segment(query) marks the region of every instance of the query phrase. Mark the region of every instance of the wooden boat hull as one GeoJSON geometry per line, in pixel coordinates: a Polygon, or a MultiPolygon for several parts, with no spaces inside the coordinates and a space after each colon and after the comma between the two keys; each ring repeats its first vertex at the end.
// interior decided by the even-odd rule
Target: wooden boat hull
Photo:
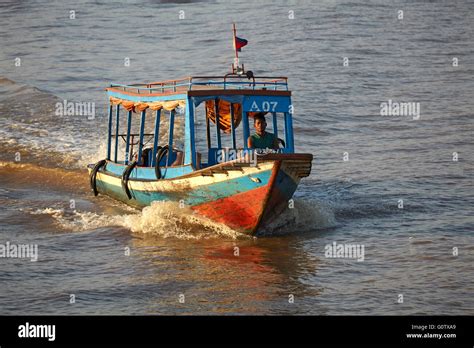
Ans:
{"type": "MultiPolygon", "coordinates": [[[[264,230],[288,205],[291,198],[296,190],[301,178],[309,175],[311,168],[312,154],[269,154],[259,157],[256,165],[252,166],[234,161],[227,162],[174,178],[158,180],[142,179],[130,177],[127,185],[133,198],[129,199],[122,187],[121,176],[107,170],[107,166],[98,171],[96,177],[96,186],[99,193],[104,194],[133,206],[142,207],[149,205],[153,201],[164,201],[181,202],[191,207],[195,212],[212,220],[224,224],[241,233],[252,235],[264,230]]],[[[89,171],[93,170],[89,165],[89,171]]]]}

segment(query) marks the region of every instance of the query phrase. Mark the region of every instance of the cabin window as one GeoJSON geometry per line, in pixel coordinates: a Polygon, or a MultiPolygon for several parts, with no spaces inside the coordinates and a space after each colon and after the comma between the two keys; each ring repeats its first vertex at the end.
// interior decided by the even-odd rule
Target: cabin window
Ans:
{"type": "Polygon", "coordinates": [[[195,123],[195,146],[200,167],[204,167],[216,164],[216,160],[217,152],[222,149],[244,149],[244,144],[242,126],[242,113],[240,104],[232,104],[219,99],[217,102],[217,114],[216,111],[216,100],[210,100],[202,103],[194,109],[195,123]]]}
{"type": "MultiPolygon", "coordinates": [[[[278,112],[267,112],[264,116],[267,124],[266,128],[266,132],[272,133],[279,139],[279,143],[280,151],[284,152],[287,150],[286,131],[285,118],[284,113],[278,112]]],[[[247,117],[248,119],[248,136],[255,134],[254,119],[253,117],[254,113],[249,112],[247,117]]]]}
{"type": "Polygon", "coordinates": [[[151,167],[155,165],[158,156],[160,156],[160,167],[175,166],[181,166],[184,162],[184,110],[178,108],[172,111],[167,111],[163,109],[156,111],[150,111],[150,117],[146,120],[150,120],[145,133],[149,133],[153,135],[153,139],[148,143],[146,144],[147,150],[147,159],[145,162],[144,166],[151,167]],[[156,122],[158,118],[158,136],[155,137],[156,122]],[[173,151],[160,151],[160,149],[167,146],[173,151]],[[156,156],[152,155],[156,150],[156,156]],[[155,144],[156,140],[156,149],[154,151],[155,144]]]}
{"type": "MultiPolygon", "coordinates": [[[[218,163],[218,154],[224,150],[243,150],[247,148],[247,138],[255,133],[254,124],[253,113],[243,113],[241,104],[235,104],[218,100],[216,114],[216,104],[215,100],[210,100],[202,103],[194,109],[195,141],[195,147],[197,154],[198,161],[201,168],[208,166],[214,165],[218,163]]],[[[282,152],[286,152],[286,131],[284,113],[278,112],[272,113],[270,112],[265,115],[267,126],[266,131],[277,134],[281,141],[280,147],[282,152]]]]}
{"type": "Polygon", "coordinates": [[[112,123],[110,131],[110,152],[109,159],[117,163],[125,164],[129,164],[133,161],[138,161],[138,166],[145,167],[153,167],[155,163],[154,156],[154,152],[158,153],[159,148],[167,145],[174,150],[170,151],[161,158],[160,166],[176,166],[184,164],[184,109],[179,107],[170,112],[163,109],[156,111],[148,109],[144,111],[135,110],[136,112],[126,110],[117,106],[112,114],[112,123]],[[159,131],[155,137],[155,130],[159,131]]]}
{"type": "MultiPolygon", "coordinates": [[[[285,133],[286,135],[286,129],[285,124],[284,113],[274,112],[270,113],[267,113],[265,116],[267,124],[267,131],[272,133],[279,138],[280,148],[286,148],[287,143],[285,133]]],[[[251,128],[253,128],[253,124],[251,128]]]]}

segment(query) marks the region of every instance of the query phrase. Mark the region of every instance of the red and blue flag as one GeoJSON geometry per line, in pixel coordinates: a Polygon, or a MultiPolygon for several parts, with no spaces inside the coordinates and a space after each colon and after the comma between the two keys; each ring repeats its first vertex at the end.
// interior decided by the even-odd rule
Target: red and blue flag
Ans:
{"type": "Polygon", "coordinates": [[[236,36],[235,35],[234,45],[235,49],[239,52],[240,52],[242,47],[246,46],[248,43],[249,42],[245,39],[240,38],[236,36]]]}

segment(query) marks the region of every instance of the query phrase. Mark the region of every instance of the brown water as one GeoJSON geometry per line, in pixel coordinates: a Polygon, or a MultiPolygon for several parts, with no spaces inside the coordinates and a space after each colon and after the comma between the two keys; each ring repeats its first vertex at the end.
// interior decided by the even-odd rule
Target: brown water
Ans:
{"type": "Polygon", "coordinates": [[[463,2],[298,2],[294,4],[240,1],[232,2],[233,12],[225,2],[162,3],[151,0],[119,5],[82,1],[41,6],[32,1],[0,3],[0,243],[38,244],[38,261],[0,257],[0,314],[474,314],[473,124],[474,54],[474,5],[463,2]],[[175,78],[192,74],[225,73],[232,59],[229,27],[236,20],[240,35],[250,41],[241,54],[246,66],[257,74],[289,75],[295,108],[295,135],[298,151],[315,154],[312,175],[303,181],[295,197],[296,207],[282,215],[268,237],[251,239],[169,203],[158,203],[140,212],[89,191],[86,165],[104,157],[107,106],[103,88],[110,82],[124,83],[175,78]],[[421,103],[420,119],[380,116],[380,103],[390,100],[421,103]],[[97,116],[92,120],[79,116],[54,116],[56,101],[96,102],[97,116]],[[334,242],[364,245],[364,260],[327,258],[324,248],[334,242]],[[123,67],[123,57],[131,57],[131,67],[123,67]],[[186,20],[176,20],[179,10],[186,12],[186,20]],[[76,20],[69,20],[69,10],[76,10],[76,20]],[[341,65],[346,55],[351,60],[348,68],[341,65]],[[404,20],[396,19],[399,10],[404,9],[404,20]],[[294,10],[296,20],[288,20],[289,10],[294,10]],[[15,67],[14,58],[21,57],[21,67],[15,67]],[[459,59],[459,67],[452,66],[452,57],[459,59]],[[343,161],[343,152],[349,152],[349,161],[343,161]],[[459,161],[453,161],[453,151],[458,153],[459,161]],[[74,294],[76,302],[71,304],[69,295],[74,294]],[[405,301],[396,303],[401,293],[405,301]]]}

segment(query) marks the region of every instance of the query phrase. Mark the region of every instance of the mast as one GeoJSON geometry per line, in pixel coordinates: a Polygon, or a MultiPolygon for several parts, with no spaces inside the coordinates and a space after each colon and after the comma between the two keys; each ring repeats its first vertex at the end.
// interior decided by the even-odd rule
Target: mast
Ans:
{"type": "Polygon", "coordinates": [[[241,75],[245,73],[244,65],[240,66],[238,52],[241,47],[246,45],[248,40],[244,40],[237,37],[236,32],[236,26],[234,22],[233,24],[233,44],[235,55],[234,62],[232,65],[232,74],[237,74],[241,75]],[[238,40],[246,42],[243,44],[239,42],[239,48],[237,42],[238,40]]]}
{"type": "Polygon", "coordinates": [[[235,53],[234,65],[233,69],[234,71],[238,69],[239,67],[239,60],[237,47],[236,42],[236,26],[234,22],[233,25],[233,45],[235,53]]]}

